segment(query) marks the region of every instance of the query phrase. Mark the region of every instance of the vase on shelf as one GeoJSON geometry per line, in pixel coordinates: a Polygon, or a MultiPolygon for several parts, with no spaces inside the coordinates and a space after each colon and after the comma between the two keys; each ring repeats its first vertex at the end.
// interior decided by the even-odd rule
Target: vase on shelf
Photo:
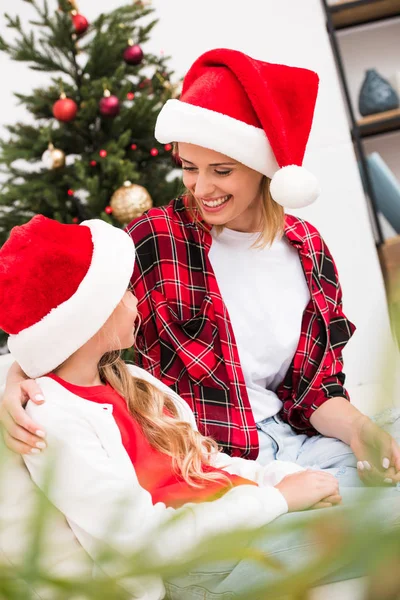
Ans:
{"type": "Polygon", "coordinates": [[[363,116],[379,113],[390,110],[395,109],[399,107],[399,96],[395,90],[388,81],[384,78],[374,69],[367,69],[359,96],[359,113],[363,116]]]}

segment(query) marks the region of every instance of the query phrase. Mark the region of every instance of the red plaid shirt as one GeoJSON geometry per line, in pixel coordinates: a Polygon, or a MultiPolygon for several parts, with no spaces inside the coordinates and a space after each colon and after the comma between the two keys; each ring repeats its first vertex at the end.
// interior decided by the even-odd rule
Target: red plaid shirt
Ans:
{"type": "MultiPolygon", "coordinates": [[[[258,435],[249,401],[232,327],[208,255],[212,239],[209,231],[194,223],[185,207],[181,197],[164,207],[154,208],[130,224],[127,229],[135,244],[137,256],[132,280],[142,320],[138,341],[142,366],[178,393],[192,407],[201,433],[212,436],[230,455],[256,458],[258,453],[258,435]]],[[[342,350],[355,329],[342,312],[341,290],[334,261],[318,231],[308,223],[288,214],[285,223],[285,236],[298,251],[312,298],[303,314],[301,334],[296,352],[285,378],[276,391],[283,404],[282,416],[295,430],[312,435],[316,433],[309,422],[311,414],[327,400],[336,396],[348,398],[344,385],[342,350]]]]}

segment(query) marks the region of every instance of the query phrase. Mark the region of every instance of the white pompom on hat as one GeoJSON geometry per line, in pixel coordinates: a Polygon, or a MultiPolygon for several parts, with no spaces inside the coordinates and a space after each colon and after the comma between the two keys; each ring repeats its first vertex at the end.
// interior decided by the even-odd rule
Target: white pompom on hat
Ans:
{"type": "Polygon", "coordinates": [[[320,193],[319,185],[315,176],[309,171],[302,166],[290,165],[281,168],[273,175],[270,187],[271,197],[279,204],[290,209],[302,208],[314,202],[318,197],[320,193]]]}
{"type": "Polygon", "coordinates": [[[304,156],[312,124],[319,83],[318,75],[312,70],[264,62],[254,59],[239,51],[227,49],[215,49],[207,52],[198,58],[189,70],[184,80],[180,100],[169,100],[161,110],[156,123],[155,136],[160,143],[181,142],[190,143],[220,152],[265,175],[271,179],[271,194],[276,202],[287,208],[301,208],[314,202],[320,193],[317,178],[302,166],[304,156]]]}

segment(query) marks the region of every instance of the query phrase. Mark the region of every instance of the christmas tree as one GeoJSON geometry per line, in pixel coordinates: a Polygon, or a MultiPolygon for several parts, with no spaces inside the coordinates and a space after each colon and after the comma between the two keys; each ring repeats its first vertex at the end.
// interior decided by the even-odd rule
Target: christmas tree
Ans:
{"type": "Polygon", "coordinates": [[[8,26],[14,33],[12,43],[0,37],[0,48],[14,60],[26,62],[31,69],[50,73],[49,87],[34,89],[30,96],[15,95],[34,118],[33,124],[19,123],[6,127],[10,135],[0,143],[1,192],[0,197],[0,245],[6,240],[12,227],[26,222],[35,214],[40,213],[65,223],[77,223],[89,218],[100,218],[123,226],[152,205],[163,205],[178,193],[179,180],[167,178],[174,168],[170,145],[162,146],[154,138],[155,121],[162,104],[175,95],[178,86],[172,84],[166,56],[144,53],[142,48],[157,21],[153,17],[153,10],[145,0],[125,5],[107,14],[102,14],[90,25],[73,0],[61,0],[50,7],[48,0],[23,0],[32,6],[37,15],[26,32],[19,16],[4,15],[8,26]]]}

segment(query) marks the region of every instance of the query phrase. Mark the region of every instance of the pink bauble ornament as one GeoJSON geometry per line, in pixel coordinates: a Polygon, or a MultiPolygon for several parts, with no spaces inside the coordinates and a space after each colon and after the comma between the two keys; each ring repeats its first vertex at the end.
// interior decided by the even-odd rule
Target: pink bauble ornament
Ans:
{"type": "Polygon", "coordinates": [[[126,63],[130,65],[139,65],[142,60],[144,55],[142,50],[139,45],[129,45],[125,50],[123,54],[123,58],[126,63]]]}
{"type": "Polygon", "coordinates": [[[120,110],[120,104],[119,100],[116,96],[112,95],[106,95],[100,100],[99,105],[99,109],[101,114],[106,117],[113,117],[119,114],[120,110]]]}

